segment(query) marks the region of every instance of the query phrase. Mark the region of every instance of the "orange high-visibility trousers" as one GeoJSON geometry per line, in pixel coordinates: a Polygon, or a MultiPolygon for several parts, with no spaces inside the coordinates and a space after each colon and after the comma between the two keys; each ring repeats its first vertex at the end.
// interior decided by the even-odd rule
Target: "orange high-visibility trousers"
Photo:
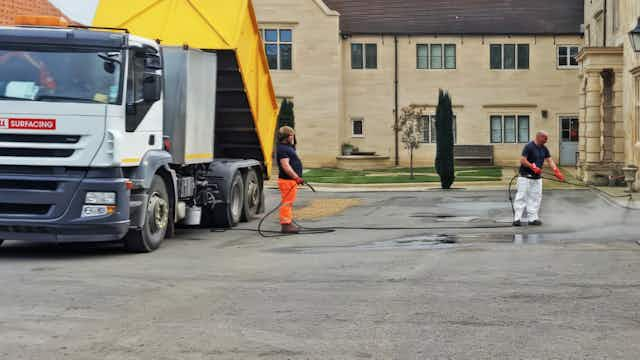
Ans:
{"type": "Polygon", "coordinates": [[[284,225],[287,224],[291,224],[293,221],[293,205],[296,199],[298,186],[296,181],[294,180],[279,179],[278,183],[281,194],[282,200],[282,205],[280,209],[280,223],[284,225]]]}

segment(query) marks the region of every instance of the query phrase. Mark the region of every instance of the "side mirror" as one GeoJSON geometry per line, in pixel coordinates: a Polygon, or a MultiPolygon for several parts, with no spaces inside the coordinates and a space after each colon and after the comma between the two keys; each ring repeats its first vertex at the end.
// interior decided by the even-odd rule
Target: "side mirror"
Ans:
{"type": "Polygon", "coordinates": [[[145,102],[153,103],[160,100],[162,93],[162,79],[161,75],[153,74],[145,74],[143,84],[143,98],[145,102]]]}

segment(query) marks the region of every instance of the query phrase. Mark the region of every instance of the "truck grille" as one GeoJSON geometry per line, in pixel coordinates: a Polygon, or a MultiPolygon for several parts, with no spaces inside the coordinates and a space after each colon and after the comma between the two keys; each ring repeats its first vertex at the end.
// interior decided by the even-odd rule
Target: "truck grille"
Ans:
{"type": "Polygon", "coordinates": [[[0,134],[0,142],[17,143],[41,143],[64,144],[76,144],[80,141],[80,136],[74,135],[43,135],[21,134],[0,134]]]}
{"type": "Polygon", "coordinates": [[[16,180],[0,180],[0,189],[13,190],[38,190],[53,191],[58,190],[59,182],[55,181],[44,181],[16,180]]]}
{"type": "Polygon", "coordinates": [[[4,203],[0,203],[0,213],[4,214],[15,215],[44,215],[48,213],[51,208],[51,204],[26,204],[4,203]]]}
{"type": "Polygon", "coordinates": [[[75,151],[74,149],[50,149],[28,148],[0,148],[0,156],[7,157],[44,157],[67,158],[72,156],[75,151]]]}

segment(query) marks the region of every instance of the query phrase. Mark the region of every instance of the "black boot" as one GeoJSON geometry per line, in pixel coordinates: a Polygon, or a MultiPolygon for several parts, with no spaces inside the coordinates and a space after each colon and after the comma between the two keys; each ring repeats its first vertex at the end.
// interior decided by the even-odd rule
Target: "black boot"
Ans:
{"type": "Polygon", "coordinates": [[[281,232],[284,234],[298,234],[300,231],[300,229],[296,226],[292,224],[281,224],[281,232]]]}
{"type": "Polygon", "coordinates": [[[512,224],[514,227],[518,227],[522,226],[521,221],[519,220],[517,220],[512,223],[512,224]]]}

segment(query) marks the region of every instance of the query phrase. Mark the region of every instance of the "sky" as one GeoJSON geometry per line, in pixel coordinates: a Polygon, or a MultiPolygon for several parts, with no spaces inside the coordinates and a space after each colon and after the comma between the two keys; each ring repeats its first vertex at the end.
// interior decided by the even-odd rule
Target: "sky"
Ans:
{"type": "Polygon", "coordinates": [[[90,25],[92,23],[95,12],[97,6],[98,0],[48,0],[66,14],[70,18],[86,25],[90,25]]]}

